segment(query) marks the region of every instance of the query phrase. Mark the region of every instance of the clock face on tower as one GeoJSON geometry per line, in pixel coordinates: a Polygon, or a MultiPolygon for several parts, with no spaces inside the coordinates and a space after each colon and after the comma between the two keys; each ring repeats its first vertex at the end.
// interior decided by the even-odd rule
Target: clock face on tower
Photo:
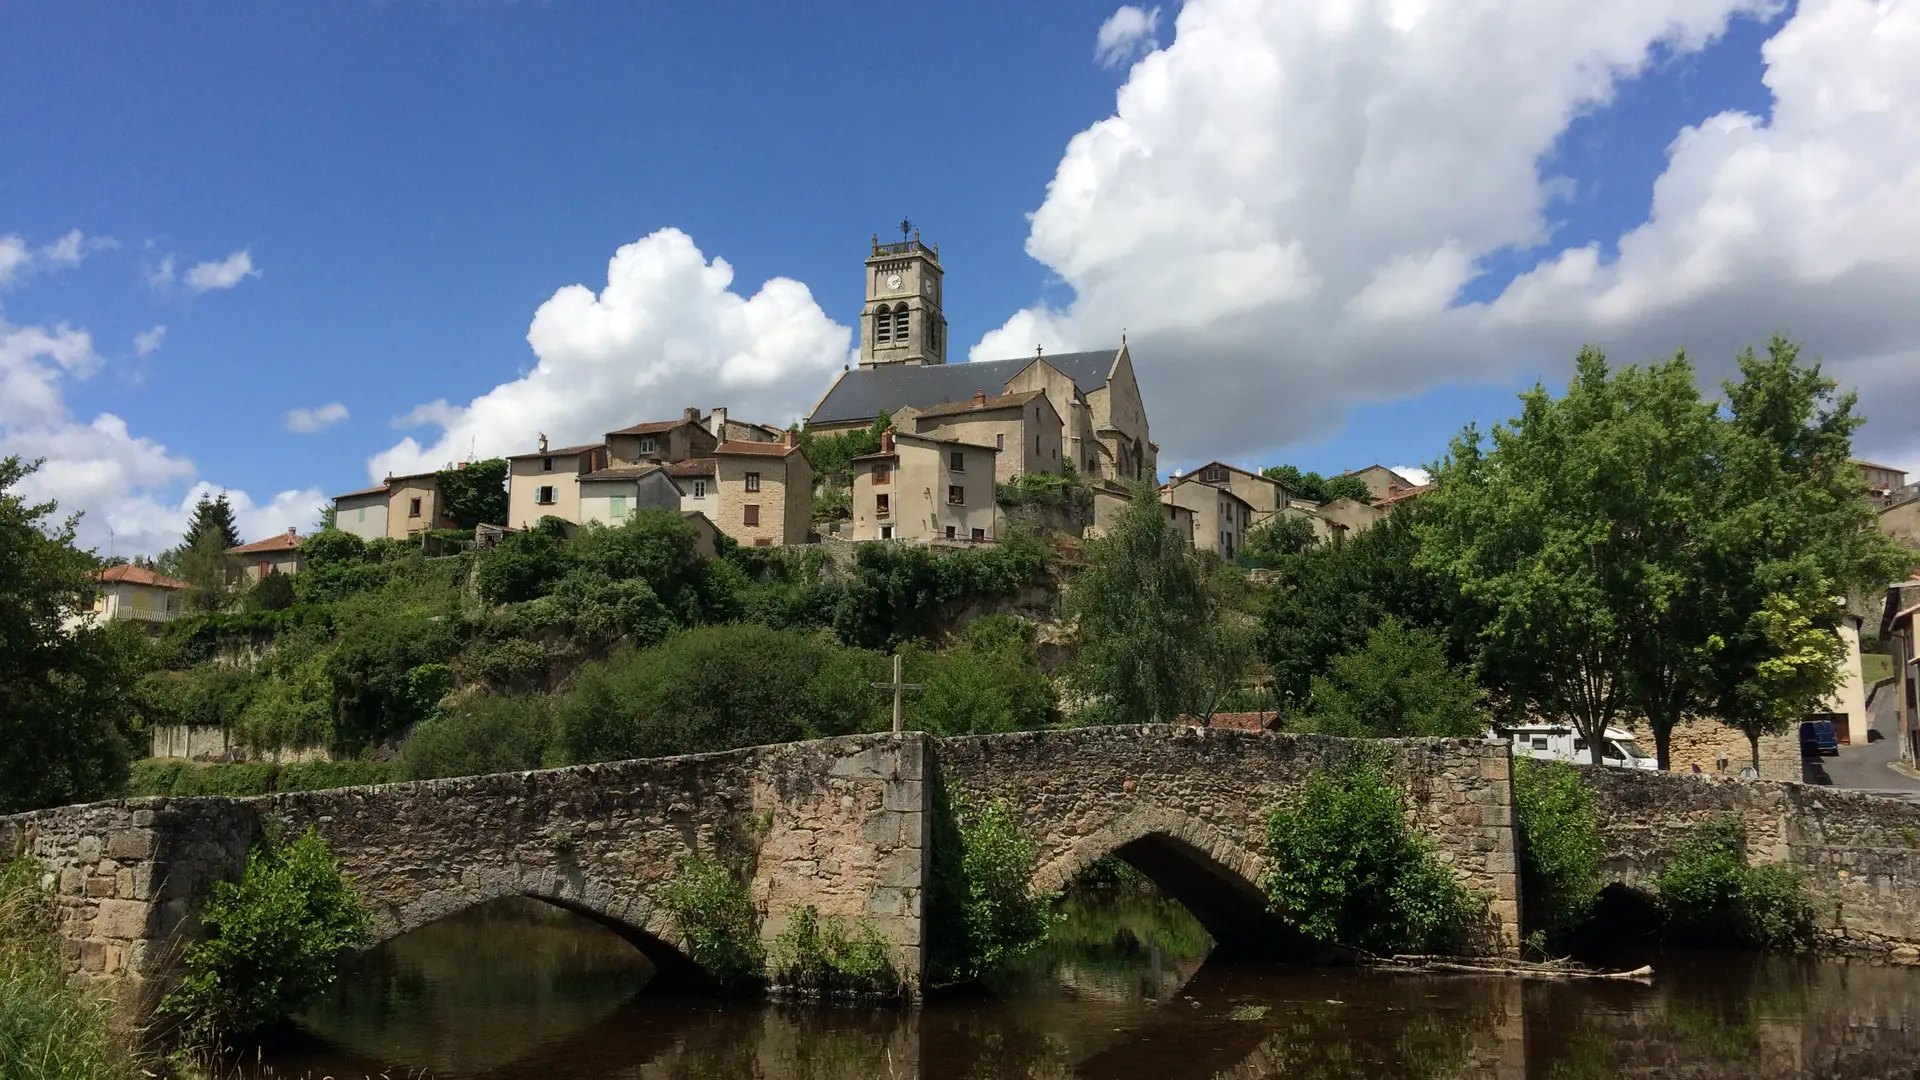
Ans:
{"type": "Polygon", "coordinates": [[[891,290],[897,290],[901,287],[902,278],[899,273],[890,273],[886,279],[887,288],[891,290]]]}
{"type": "Polygon", "coordinates": [[[926,296],[930,298],[934,295],[934,286],[933,279],[929,277],[923,281],[923,291],[926,296]]]}

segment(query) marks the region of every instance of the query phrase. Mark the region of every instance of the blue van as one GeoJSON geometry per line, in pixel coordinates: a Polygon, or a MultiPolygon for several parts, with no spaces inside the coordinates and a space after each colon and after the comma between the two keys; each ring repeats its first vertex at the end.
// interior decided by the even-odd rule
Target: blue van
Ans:
{"type": "Polygon", "coordinates": [[[1803,757],[1828,756],[1836,756],[1839,752],[1837,737],[1834,725],[1831,721],[1806,721],[1801,724],[1799,731],[1800,750],[1803,757]]]}

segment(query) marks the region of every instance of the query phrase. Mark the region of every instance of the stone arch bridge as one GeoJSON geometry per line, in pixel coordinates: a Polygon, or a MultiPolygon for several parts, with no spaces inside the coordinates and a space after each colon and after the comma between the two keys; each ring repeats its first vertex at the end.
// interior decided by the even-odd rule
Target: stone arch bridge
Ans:
{"type": "MultiPolygon", "coordinates": [[[[1119,854],[1184,903],[1225,948],[1256,948],[1269,934],[1261,888],[1265,815],[1319,770],[1339,763],[1364,745],[1385,755],[1415,824],[1462,879],[1487,899],[1491,918],[1478,947],[1497,953],[1518,948],[1518,896],[1508,751],[1502,743],[1428,739],[1361,744],[1325,738],[1164,727],[1080,729],[941,740],[918,734],[858,736],[706,754],[539,771],[249,798],[144,798],[67,807],[0,818],[0,857],[33,856],[56,895],[64,955],[78,979],[111,983],[130,1017],[144,1016],[165,986],[215,881],[235,878],[270,823],[292,836],[313,827],[325,838],[373,913],[377,942],[502,895],[533,896],[615,928],[669,972],[696,974],[660,895],[682,858],[698,852],[743,874],[769,943],[803,904],[848,920],[869,919],[892,946],[895,965],[916,992],[925,969],[930,842],[940,791],[966,803],[1005,802],[1037,847],[1034,886],[1051,892],[1101,856],[1119,854]]],[[[1642,883],[1691,824],[1729,811],[1742,816],[1761,856],[1795,862],[1832,907],[1831,939],[1905,958],[1920,934],[1911,893],[1920,876],[1920,807],[1787,784],[1612,773],[1591,777],[1601,796],[1612,872],[1628,884],[1642,883]]]]}

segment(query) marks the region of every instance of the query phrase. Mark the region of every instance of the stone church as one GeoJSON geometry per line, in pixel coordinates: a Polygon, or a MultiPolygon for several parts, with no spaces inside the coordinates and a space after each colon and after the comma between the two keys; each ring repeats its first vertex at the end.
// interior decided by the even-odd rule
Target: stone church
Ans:
{"type": "MultiPolygon", "coordinates": [[[[1091,479],[1155,481],[1158,447],[1151,441],[1146,413],[1124,338],[1117,349],[1078,352],[948,364],[947,324],[942,311],[943,274],[937,245],[922,242],[916,230],[910,239],[884,244],[875,239],[866,262],[866,291],[858,367],[842,373],[805,419],[809,429],[824,435],[868,427],[881,412],[893,417],[896,428],[909,434],[939,435],[967,418],[969,411],[985,414],[1043,394],[1048,406],[1039,422],[1059,429],[1037,436],[1041,446],[1091,479]]],[[[1030,472],[1060,472],[1057,465],[1028,468],[1030,472]]],[[[1024,451],[1029,439],[1023,436],[1016,445],[1024,451]]]]}

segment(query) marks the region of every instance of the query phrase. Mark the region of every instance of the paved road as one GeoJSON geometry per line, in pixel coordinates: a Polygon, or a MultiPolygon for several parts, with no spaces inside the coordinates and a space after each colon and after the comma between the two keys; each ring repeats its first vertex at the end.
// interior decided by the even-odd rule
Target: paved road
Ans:
{"type": "Polygon", "coordinates": [[[1897,741],[1891,737],[1895,731],[1894,702],[1893,693],[1882,693],[1869,720],[1872,729],[1866,742],[1841,747],[1839,756],[1807,761],[1805,780],[1810,783],[1830,784],[1837,787],[1870,791],[1920,802],[1920,781],[1887,767],[1899,757],[1897,741]]]}

